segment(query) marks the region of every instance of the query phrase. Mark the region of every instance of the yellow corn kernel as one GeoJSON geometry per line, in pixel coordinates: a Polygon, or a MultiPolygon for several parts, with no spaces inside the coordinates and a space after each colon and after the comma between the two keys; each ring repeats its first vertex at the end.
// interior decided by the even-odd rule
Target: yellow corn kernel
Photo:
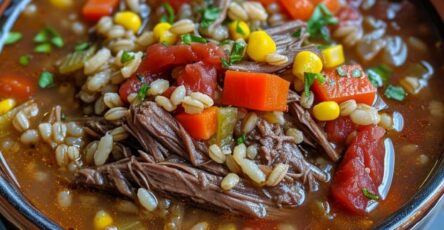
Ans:
{"type": "Polygon", "coordinates": [[[250,34],[248,45],[247,48],[247,53],[249,57],[256,61],[261,62],[265,61],[267,55],[276,52],[276,45],[272,38],[264,31],[256,31],[250,34]]]}
{"type": "Polygon", "coordinates": [[[333,68],[343,64],[345,61],[343,49],[342,45],[334,45],[322,50],[322,54],[324,61],[324,66],[327,68],[333,68]]]}
{"type": "Polygon", "coordinates": [[[73,0],[50,0],[51,4],[55,6],[56,7],[63,9],[66,9],[72,6],[73,4],[73,0]]]}
{"type": "Polygon", "coordinates": [[[313,114],[315,118],[319,121],[329,121],[334,120],[338,118],[340,114],[340,108],[338,104],[334,101],[326,101],[318,104],[313,107],[313,114]]]}
{"type": "Polygon", "coordinates": [[[239,20],[238,20],[231,22],[228,26],[231,38],[234,40],[242,39],[247,40],[250,34],[250,29],[247,23],[243,21],[239,20]]]}
{"type": "Polygon", "coordinates": [[[97,212],[94,218],[94,223],[95,229],[100,230],[100,229],[104,229],[109,226],[113,223],[113,219],[112,218],[108,213],[103,210],[101,210],[97,212]]]}
{"type": "Polygon", "coordinates": [[[319,56],[312,52],[308,51],[302,51],[296,55],[293,66],[293,74],[301,80],[304,81],[304,73],[306,72],[315,73],[319,73],[323,70],[323,65],[322,61],[319,56]]]}
{"type": "Polygon", "coordinates": [[[115,23],[118,24],[122,25],[125,28],[132,31],[137,32],[141,26],[142,22],[140,17],[137,14],[130,11],[123,11],[115,14],[114,19],[115,23]]]}
{"type": "Polygon", "coordinates": [[[156,25],[153,30],[154,38],[157,40],[159,40],[160,36],[166,31],[170,31],[168,30],[173,26],[170,24],[165,22],[161,22],[156,25]]]}
{"type": "Polygon", "coordinates": [[[16,103],[17,102],[13,99],[6,99],[1,101],[0,102],[0,115],[4,114],[8,112],[15,107],[16,103]]]}
{"type": "Polygon", "coordinates": [[[168,45],[171,45],[176,43],[179,37],[175,34],[167,30],[160,34],[159,41],[160,43],[168,45]]]}

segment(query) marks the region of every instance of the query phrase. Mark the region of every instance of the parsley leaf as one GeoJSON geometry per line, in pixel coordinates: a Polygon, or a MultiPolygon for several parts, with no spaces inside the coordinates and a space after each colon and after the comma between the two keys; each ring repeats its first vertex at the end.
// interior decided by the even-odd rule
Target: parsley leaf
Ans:
{"type": "Polygon", "coordinates": [[[24,66],[28,65],[29,64],[32,57],[29,55],[23,55],[19,57],[19,64],[20,64],[24,66]]]}
{"type": "Polygon", "coordinates": [[[23,35],[19,32],[9,32],[4,42],[5,45],[10,45],[15,43],[22,39],[23,35]]]}
{"type": "Polygon", "coordinates": [[[50,43],[43,43],[39,45],[38,45],[34,48],[34,52],[39,53],[50,53],[52,49],[50,43]]]}
{"type": "Polygon", "coordinates": [[[246,46],[247,45],[243,42],[241,41],[237,41],[233,43],[233,47],[231,53],[228,58],[228,60],[223,58],[221,60],[222,64],[224,68],[228,68],[231,65],[242,60],[246,46]]]}
{"type": "Polygon", "coordinates": [[[292,33],[292,37],[299,38],[297,39],[301,38],[302,33],[302,29],[297,30],[296,32],[292,33]]]}
{"type": "Polygon", "coordinates": [[[382,87],[389,79],[392,73],[392,69],[388,66],[383,64],[369,69],[367,70],[367,74],[370,81],[375,87],[382,87]]]}
{"type": "Polygon", "coordinates": [[[128,62],[134,60],[135,56],[135,55],[129,52],[125,51],[122,54],[121,59],[121,63],[123,63],[123,64],[128,62]]]}
{"type": "Polygon", "coordinates": [[[386,89],[384,93],[384,94],[387,98],[392,99],[398,101],[402,101],[404,100],[406,96],[406,92],[405,91],[402,87],[398,86],[389,85],[386,89]]]}
{"type": "Polygon", "coordinates": [[[167,22],[171,24],[173,24],[175,20],[175,13],[173,8],[172,7],[169,3],[165,3],[162,5],[166,12],[166,15],[163,15],[160,20],[162,22],[167,22]]]}
{"type": "Polygon", "coordinates": [[[83,51],[89,48],[90,46],[91,45],[87,42],[82,42],[84,43],[79,43],[79,44],[75,46],[74,50],[77,51],[83,51]]]}
{"type": "Polygon", "coordinates": [[[316,7],[312,15],[307,23],[307,29],[310,36],[310,37],[315,38],[321,38],[326,41],[329,42],[331,41],[330,34],[330,32],[328,28],[329,25],[335,25],[338,23],[338,19],[333,16],[333,15],[323,3],[321,3],[316,7]]]}
{"type": "Polygon", "coordinates": [[[202,28],[206,29],[207,28],[215,21],[218,19],[220,14],[222,10],[219,8],[210,6],[202,11],[202,19],[200,24],[202,28]]]}
{"type": "Polygon", "coordinates": [[[315,80],[317,80],[321,83],[324,83],[326,79],[324,75],[320,73],[315,73],[305,72],[304,75],[304,92],[307,97],[310,95],[310,89],[315,80]]]}
{"type": "Polygon", "coordinates": [[[236,139],[236,143],[239,144],[237,145],[245,143],[246,139],[246,134],[245,133],[243,134],[239,137],[236,139]]]}
{"type": "Polygon", "coordinates": [[[379,200],[379,196],[375,194],[374,194],[367,189],[368,188],[363,188],[362,191],[364,196],[369,199],[371,200],[375,200],[375,201],[379,200]]]}
{"type": "Polygon", "coordinates": [[[138,92],[138,97],[140,101],[144,101],[147,95],[148,91],[150,88],[151,87],[147,84],[145,83],[143,84],[142,84],[138,92]]]}
{"type": "Polygon", "coordinates": [[[45,72],[42,72],[39,78],[38,83],[39,87],[44,89],[45,88],[49,88],[54,86],[54,79],[53,74],[47,71],[43,71],[45,72]]]}
{"type": "Polygon", "coordinates": [[[207,43],[207,40],[205,38],[189,34],[186,34],[181,36],[181,40],[184,44],[188,44],[189,46],[192,42],[201,43],[207,43]]]}

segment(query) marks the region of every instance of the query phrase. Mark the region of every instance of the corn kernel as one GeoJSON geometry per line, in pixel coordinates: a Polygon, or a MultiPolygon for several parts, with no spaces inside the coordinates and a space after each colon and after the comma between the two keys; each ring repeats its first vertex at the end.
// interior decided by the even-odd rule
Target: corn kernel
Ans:
{"type": "Polygon", "coordinates": [[[132,31],[137,32],[141,26],[142,22],[140,18],[137,14],[130,11],[123,11],[115,14],[114,19],[115,23],[122,25],[125,28],[132,31]]]}
{"type": "Polygon", "coordinates": [[[248,45],[247,48],[247,53],[249,57],[256,61],[261,62],[265,61],[267,55],[276,52],[276,45],[272,38],[264,31],[256,31],[250,34],[248,45]]]}
{"type": "Polygon", "coordinates": [[[176,43],[178,39],[178,37],[177,35],[173,33],[168,30],[169,31],[164,31],[164,32],[160,34],[159,41],[160,43],[168,45],[171,45],[176,43]]]}
{"type": "Polygon", "coordinates": [[[160,36],[166,31],[170,31],[168,30],[173,26],[170,24],[165,22],[161,22],[156,25],[153,30],[154,38],[157,40],[159,40],[160,36]]]}
{"type": "Polygon", "coordinates": [[[8,112],[15,107],[16,103],[17,102],[13,99],[6,99],[1,101],[0,102],[0,115],[4,114],[8,112]]]}
{"type": "Polygon", "coordinates": [[[334,101],[326,101],[320,103],[313,107],[313,114],[315,118],[319,121],[329,121],[334,120],[338,118],[340,114],[340,108],[338,104],[334,101]]]}
{"type": "Polygon", "coordinates": [[[55,6],[56,7],[63,9],[66,9],[72,6],[73,4],[73,0],[50,0],[51,4],[55,6]]]}
{"type": "Polygon", "coordinates": [[[338,66],[344,63],[345,61],[343,49],[342,45],[334,45],[336,46],[331,46],[327,48],[322,50],[322,54],[324,61],[324,66],[327,68],[333,68],[338,66]]]}
{"type": "Polygon", "coordinates": [[[319,56],[312,52],[308,51],[302,51],[296,55],[293,66],[293,74],[301,80],[304,81],[304,73],[306,72],[315,73],[319,73],[323,70],[323,65],[322,61],[319,57],[319,56]]]}
{"type": "Polygon", "coordinates": [[[109,226],[113,223],[113,220],[111,216],[106,212],[102,210],[101,210],[97,212],[94,218],[94,223],[95,229],[104,229],[109,226]]]}
{"type": "Polygon", "coordinates": [[[242,39],[247,40],[250,34],[250,29],[248,25],[248,24],[243,21],[239,20],[237,20],[232,22],[228,25],[228,27],[231,38],[234,40],[242,39]]]}

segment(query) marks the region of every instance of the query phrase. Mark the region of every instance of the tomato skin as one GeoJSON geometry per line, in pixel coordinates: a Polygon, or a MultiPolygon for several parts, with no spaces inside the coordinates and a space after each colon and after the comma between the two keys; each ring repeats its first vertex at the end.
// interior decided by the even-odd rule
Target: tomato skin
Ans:
{"type": "Polygon", "coordinates": [[[189,0],[166,0],[162,1],[165,2],[169,3],[176,13],[177,12],[178,12],[183,4],[188,3],[189,3],[189,0]]]}
{"type": "Polygon", "coordinates": [[[35,90],[35,83],[28,78],[21,76],[17,75],[1,75],[0,78],[0,98],[13,98],[20,101],[25,101],[30,98],[33,94],[35,90]]]}
{"type": "Polygon", "coordinates": [[[177,85],[184,85],[188,92],[200,92],[208,95],[213,97],[217,86],[217,72],[216,68],[203,62],[196,62],[198,63],[190,64],[186,65],[185,69],[180,73],[177,79],[177,85]]]}
{"type": "Polygon", "coordinates": [[[328,140],[336,143],[337,144],[345,144],[347,138],[355,129],[356,131],[356,127],[350,118],[342,116],[337,119],[332,121],[329,121],[326,123],[325,130],[326,131],[328,140]]]}
{"type": "Polygon", "coordinates": [[[341,206],[352,213],[357,214],[364,214],[370,200],[362,194],[365,187],[370,192],[374,194],[379,194],[377,188],[381,184],[384,171],[384,162],[385,150],[383,140],[385,132],[383,128],[376,126],[364,126],[359,128],[359,132],[348,148],[343,159],[334,176],[331,188],[331,194],[335,201],[341,206]]]}

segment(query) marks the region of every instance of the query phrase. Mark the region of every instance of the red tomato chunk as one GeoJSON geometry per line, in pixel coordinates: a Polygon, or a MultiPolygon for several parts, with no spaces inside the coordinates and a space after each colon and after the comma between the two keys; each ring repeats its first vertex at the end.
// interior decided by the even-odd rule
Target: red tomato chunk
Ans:
{"type": "Polygon", "coordinates": [[[331,189],[331,194],[336,202],[350,212],[357,214],[365,214],[369,203],[372,199],[364,195],[364,189],[373,194],[378,195],[378,187],[381,183],[384,172],[384,162],[385,150],[383,140],[385,132],[383,128],[376,126],[366,126],[361,128],[349,147],[346,152],[344,158],[334,176],[331,189]]]}
{"type": "Polygon", "coordinates": [[[339,117],[338,119],[331,121],[326,122],[325,130],[327,134],[328,140],[334,142],[338,144],[345,144],[347,138],[355,129],[356,131],[356,127],[355,125],[349,117],[339,117]]]}
{"type": "Polygon", "coordinates": [[[208,95],[213,96],[217,86],[217,72],[215,67],[208,65],[203,62],[196,62],[198,63],[190,64],[186,65],[185,69],[180,73],[177,79],[177,85],[184,85],[188,92],[189,91],[196,92],[200,92],[208,95]]]}

